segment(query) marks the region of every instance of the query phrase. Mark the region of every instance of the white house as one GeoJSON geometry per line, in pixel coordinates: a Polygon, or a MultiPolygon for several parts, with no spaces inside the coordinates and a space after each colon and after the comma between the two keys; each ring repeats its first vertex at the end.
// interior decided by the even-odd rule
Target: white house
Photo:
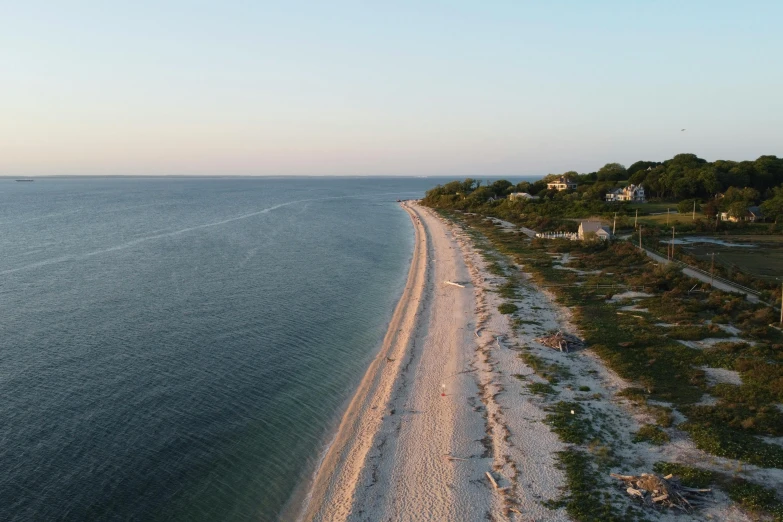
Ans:
{"type": "Polygon", "coordinates": [[[569,180],[562,176],[560,176],[555,180],[547,183],[547,189],[552,190],[556,190],[561,191],[569,189],[576,189],[577,183],[569,180]]]}
{"type": "Polygon", "coordinates": [[[607,227],[602,225],[602,223],[598,221],[581,221],[579,227],[577,237],[581,240],[589,239],[591,234],[597,238],[603,240],[607,240],[612,237],[611,233],[607,227]]]}
{"type": "Polygon", "coordinates": [[[646,202],[646,198],[644,189],[642,185],[638,186],[631,184],[622,188],[617,188],[606,194],[606,202],[618,201],[641,202],[646,202]]]}
{"type": "Polygon", "coordinates": [[[508,195],[508,200],[535,200],[540,198],[537,196],[532,196],[531,194],[524,192],[515,192],[508,195]]]}

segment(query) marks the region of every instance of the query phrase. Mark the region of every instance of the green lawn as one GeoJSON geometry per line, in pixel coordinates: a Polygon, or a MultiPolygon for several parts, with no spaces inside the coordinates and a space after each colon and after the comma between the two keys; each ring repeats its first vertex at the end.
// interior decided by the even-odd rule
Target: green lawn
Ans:
{"type": "Polygon", "coordinates": [[[640,215],[645,214],[662,212],[666,212],[668,208],[675,212],[677,208],[677,203],[655,202],[653,203],[631,203],[627,205],[627,208],[631,209],[632,211],[638,209],[640,214],[640,215]]]}
{"type": "MultiPolygon", "coordinates": [[[[639,217],[639,223],[645,224],[647,223],[657,225],[659,226],[668,222],[673,225],[680,223],[693,223],[693,218],[692,213],[682,214],[672,213],[668,215],[665,214],[650,216],[639,217]]],[[[696,214],[696,219],[706,219],[704,215],[698,212],[696,214]]]]}

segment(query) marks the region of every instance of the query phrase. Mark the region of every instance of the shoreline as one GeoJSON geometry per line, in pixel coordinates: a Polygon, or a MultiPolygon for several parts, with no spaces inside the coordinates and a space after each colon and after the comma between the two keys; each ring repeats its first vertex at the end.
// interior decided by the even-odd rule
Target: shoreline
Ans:
{"type": "Polygon", "coordinates": [[[364,460],[385,411],[379,405],[390,392],[391,387],[398,373],[410,340],[410,326],[419,314],[427,271],[428,262],[426,232],[407,202],[402,202],[400,206],[408,213],[414,227],[414,246],[409,270],[404,289],[395,308],[380,349],[363,376],[344,413],[332,438],[323,449],[301,505],[284,509],[283,513],[295,514],[295,520],[345,519],[350,512],[353,493],[358,485],[357,479],[364,466],[364,460]],[[336,508],[335,513],[321,514],[327,507],[336,508]],[[390,371],[385,371],[390,362],[397,362],[390,371]],[[343,478],[338,481],[337,475],[343,478]]]}
{"type": "MultiPolygon", "coordinates": [[[[306,501],[295,509],[299,521],[386,520],[479,520],[488,518],[520,520],[521,514],[558,521],[568,520],[563,511],[546,508],[541,502],[555,499],[564,483],[562,472],[556,468],[555,455],[564,446],[542,421],[546,414],[541,404],[523,393],[507,393],[520,387],[517,377],[530,371],[506,341],[514,336],[507,317],[498,312],[499,296],[495,295],[499,281],[471,237],[460,227],[414,202],[401,203],[415,226],[416,240],[408,281],[391,320],[382,347],[365,374],[316,472],[306,501]]],[[[553,311],[546,311],[547,320],[557,322],[553,311]]]]}

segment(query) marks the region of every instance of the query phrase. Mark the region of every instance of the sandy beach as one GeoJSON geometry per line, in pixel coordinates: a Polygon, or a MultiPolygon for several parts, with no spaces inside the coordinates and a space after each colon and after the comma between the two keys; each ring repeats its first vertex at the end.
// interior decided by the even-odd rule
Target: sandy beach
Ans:
{"type": "MultiPolygon", "coordinates": [[[[511,352],[504,362],[490,354],[507,334],[506,318],[489,312],[484,289],[485,273],[476,266],[481,263],[460,231],[425,208],[409,201],[402,206],[410,215],[415,228],[416,243],[407,284],[389,326],[381,350],[364,377],[317,472],[312,490],[300,520],[475,520],[523,512],[517,490],[520,469],[536,472],[526,493],[534,500],[523,511],[545,513],[551,521],[565,518],[541,506],[539,500],[554,497],[562,480],[551,459],[560,442],[538,421],[521,432],[534,439],[523,459],[512,457],[513,442],[505,419],[507,407],[498,404],[507,379],[525,367],[511,352]],[[491,472],[497,489],[486,476],[491,472]]],[[[510,403],[526,421],[530,416],[542,418],[543,412],[517,395],[510,403]]]]}

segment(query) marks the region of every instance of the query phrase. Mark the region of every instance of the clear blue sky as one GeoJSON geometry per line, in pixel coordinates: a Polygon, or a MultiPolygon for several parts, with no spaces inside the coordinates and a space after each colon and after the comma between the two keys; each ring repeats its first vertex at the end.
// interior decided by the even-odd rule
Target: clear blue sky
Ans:
{"type": "Polygon", "coordinates": [[[595,170],[609,161],[664,160],[679,152],[693,152],[707,159],[753,159],[762,154],[783,155],[783,1],[596,1],[586,2],[460,1],[166,2],[0,1],[0,175],[60,174],[439,175],[505,176],[595,170]]]}

